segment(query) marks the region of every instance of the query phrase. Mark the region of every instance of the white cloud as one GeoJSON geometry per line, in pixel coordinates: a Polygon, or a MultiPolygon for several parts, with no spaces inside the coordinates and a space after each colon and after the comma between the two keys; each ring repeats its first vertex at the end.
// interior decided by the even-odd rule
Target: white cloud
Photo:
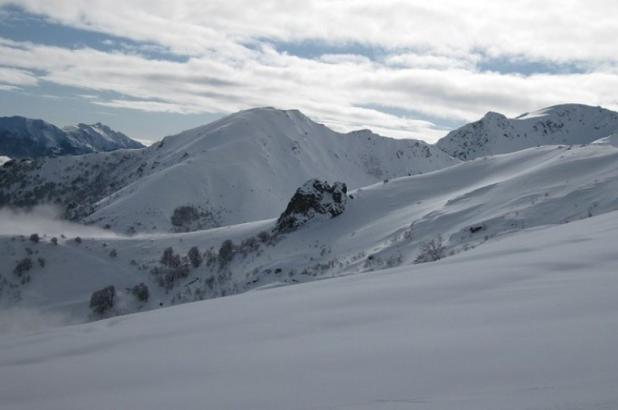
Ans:
{"type": "Polygon", "coordinates": [[[0,66],[0,86],[10,89],[18,88],[20,86],[29,86],[36,85],[38,82],[37,78],[32,74],[34,73],[28,71],[14,68],[0,66]]]}
{"type": "Polygon", "coordinates": [[[111,99],[88,99],[100,105],[158,112],[192,113],[209,112],[230,112],[249,107],[266,105],[301,109],[309,115],[342,131],[365,126],[386,135],[434,140],[447,131],[427,122],[366,107],[391,107],[397,112],[416,112],[427,118],[452,121],[472,121],[490,109],[512,115],[557,103],[578,102],[617,108],[618,62],[614,38],[618,38],[617,3],[610,1],[554,1],[464,2],[451,0],[431,3],[416,1],[261,1],[128,1],[118,8],[114,2],[99,0],[40,0],[20,0],[19,5],[61,23],[152,44],[145,47],[190,55],[187,61],[168,61],[149,59],[139,54],[144,50],[118,43],[119,52],[104,52],[88,48],[68,49],[0,39],[0,55],[14,79],[5,86],[25,85],[43,81],[94,91],[112,91],[122,96],[111,99]],[[574,64],[587,69],[582,73],[521,75],[479,71],[478,66],[486,57],[574,64]],[[350,43],[380,48],[382,56],[372,60],[362,55],[330,53],[311,59],[280,52],[268,43],[317,40],[348,51],[350,43]],[[30,70],[44,72],[37,79],[30,70]],[[21,72],[22,85],[16,79],[21,72]]]}
{"type": "Polygon", "coordinates": [[[618,13],[618,3],[611,0],[549,0],[541,2],[532,0],[476,1],[443,0],[438,2],[391,0],[362,0],[348,1],[316,0],[299,2],[290,0],[266,0],[258,2],[243,0],[179,0],[172,2],[161,0],[145,0],[124,2],[121,7],[108,0],[24,0],[14,1],[0,0],[0,4],[11,3],[48,16],[55,21],[142,41],[151,41],[181,52],[200,54],[214,50],[239,51],[238,42],[266,38],[284,41],[321,40],[331,43],[355,42],[380,46],[390,49],[404,47],[421,48],[425,51],[456,51],[469,53],[481,49],[493,55],[521,56],[556,61],[583,60],[618,61],[614,40],[618,35],[618,26],[615,17],[618,13]]]}

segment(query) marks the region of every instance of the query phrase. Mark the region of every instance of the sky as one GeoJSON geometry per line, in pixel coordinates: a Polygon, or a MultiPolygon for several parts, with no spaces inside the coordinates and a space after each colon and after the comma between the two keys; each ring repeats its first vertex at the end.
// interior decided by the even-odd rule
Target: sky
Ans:
{"type": "Polygon", "coordinates": [[[479,118],[489,110],[512,116],[560,103],[583,103],[618,110],[618,2],[611,0],[481,1],[305,0],[252,1],[246,0],[24,0],[14,1],[0,0],[0,115],[19,115],[44,119],[58,125],[101,122],[142,141],[151,141],[203,124],[239,110],[261,106],[298,110],[340,132],[367,127],[382,135],[398,138],[417,138],[433,142],[454,128],[479,118]]]}

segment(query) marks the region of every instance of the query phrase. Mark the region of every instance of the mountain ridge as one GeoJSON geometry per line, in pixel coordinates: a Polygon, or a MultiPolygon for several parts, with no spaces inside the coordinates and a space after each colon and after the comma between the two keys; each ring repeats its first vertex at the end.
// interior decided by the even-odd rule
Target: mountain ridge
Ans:
{"type": "Polygon", "coordinates": [[[297,110],[286,111],[270,108],[258,108],[238,112],[208,124],[167,137],[147,148],[69,157],[48,158],[0,170],[0,180],[6,181],[0,189],[0,205],[29,206],[51,199],[69,210],[68,215],[71,219],[108,227],[118,232],[172,231],[171,216],[181,206],[193,206],[204,219],[198,225],[206,228],[275,217],[300,184],[311,178],[344,180],[351,189],[391,178],[436,170],[460,162],[437,148],[420,140],[397,140],[368,132],[338,133],[310,119],[297,110]],[[17,189],[7,181],[18,181],[18,173],[25,188],[17,189]]]}
{"type": "Polygon", "coordinates": [[[62,129],[46,121],[39,119],[33,119],[21,116],[10,116],[8,117],[0,117],[0,155],[16,158],[38,158],[50,156],[79,155],[97,152],[103,152],[126,148],[144,148],[143,144],[131,139],[124,134],[114,130],[100,123],[90,125],[81,123],[76,126],[67,126],[62,129]]]}
{"type": "Polygon", "coordinates": [[[436,146],[453,156],[465,161],[488,155],[502,154],[536,146],[549,145],[564,145],[587,144],[618,131],[618,113],[601,107],[596,107],[580,104],[571,103],[551,106],[510,118],[500,113],[489,111],[481,119],[463,126],[450,132],[436,143],[436,146]]]}

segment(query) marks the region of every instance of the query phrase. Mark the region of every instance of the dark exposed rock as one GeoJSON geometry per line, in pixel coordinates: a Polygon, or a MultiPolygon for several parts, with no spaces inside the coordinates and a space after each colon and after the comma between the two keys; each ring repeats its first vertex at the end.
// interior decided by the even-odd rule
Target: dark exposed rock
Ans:
{"type": "Polygon", "coordinates": [[[276,229],[279,233],[294,230],[308,221],[319,215],[324,215],[332,218],[341,214],[345,209],[347,198],[347,187],[345,183],[340,182],[336,182],[330,185],[325,181],[316,179],[311,179],[302,185],[293,196],[284,212],[282,213],[277,222],[276,229]]]}
{"type": "Polygon", "coordinates": [[[476,233],[485,229],[485,226],[483,225],[475,225],[477,226],[473,226],[469,227],[469,230],[471,234],[472,234],[476,233]]]}

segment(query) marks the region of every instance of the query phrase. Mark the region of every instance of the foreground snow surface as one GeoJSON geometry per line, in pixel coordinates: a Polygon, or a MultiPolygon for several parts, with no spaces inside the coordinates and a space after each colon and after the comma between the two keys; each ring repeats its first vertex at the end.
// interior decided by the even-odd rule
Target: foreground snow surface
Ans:
{"type": "Polygon", "coordinates": [[[443,261],[253,292],[75,326],[51,329],[30,335],[0,336],[0,409],[195,409],[618,409],[618,253],[618,213],[612,213],[554,227],[524,231],[443,261]]]}

